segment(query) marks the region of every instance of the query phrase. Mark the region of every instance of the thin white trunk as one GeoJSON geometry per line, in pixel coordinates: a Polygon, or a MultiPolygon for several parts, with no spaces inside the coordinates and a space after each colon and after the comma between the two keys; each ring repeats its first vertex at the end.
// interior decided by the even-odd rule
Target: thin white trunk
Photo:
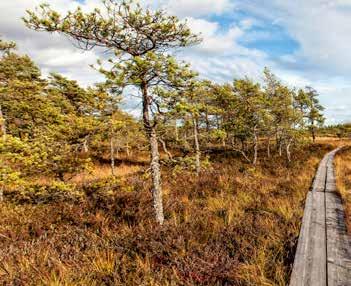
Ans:
{"type": "Polygon", "coordinates": [[[0,127],[1,134],[4,140],[6,137],[7,132],[6,129],[6,124],[5,119],[2,112],[1,105],[0,106],[0,123],[1,129],[0,127]]]}
{"type": "Polygon", "coordinates": [[[159,140],[161,143],[162,147],[164,151],[167,155],[169,160],[172,160],[173,158],[172,154],[171,154],[167,148],[167,146],[165,142],[162,138],[159,138],[159,140]]]}
{"type": "Polygon", "coordinates": [[[147,136],[149,140],[149,144],[151,160],[150,164],[152,176],[152,181],[153,189],[152,187],[153,203],[154,208],[156,221],[161,225],[163,225],[164,221],[163,203],[162,194],[161,177],[160,162],[159,164],[160,157],[158,147],[158,141],[156,127],[156,122],[152,122],[150,117],[150,113],[151,99],[148,94],[148,87],[146,81],[141,85],[143,108],[143,120],[144,126],[147,136]]]}
{"type": "Polygon", "coordinates": [[[130,147],[128,142],[127,141],[126,148],[127,157],[130,157],[130,147]]]}
{"type": "Polygon", "coordinates": [[[286,147],[286,150],[288,162],[291,162],[291,155],[290,148],[292,143],[292,139],[290,139],[286,147]]]}
{"type": "Polygon", "coordinates": [[[111,168],[111,172],[112,176],[115,176],[115,156],[114,152],[115,148],[114,146],[113,137],[111,137],[110,142],[110,152],[111,168]]]}
{"type": "Polygon", "coordinates": [[[248,163],[252,163],[252,161],[250,159],[243,150],[237,149],[236,150],[235,146],[233,146],[233,150],[241,154],[245,159],[248,163]]]}
{"type": "Polygon", "coordinates": [[[85,138],[83,142],[83,151],[84,153],[88,153],[89,151],[88,138],[85,138]]]}
{"type": "Polygon", "coordinates": [[[3,194],[3,190],[1,186],[0,189],[0,202],[1,204],[4,200],[3,194]]]}
{"type": "Polygon", "coordinates": [[[283,143],[281,139],[279,141],[279,154],[280,158],[282,155],[282,151],[283,143]]]}
{"type": "Polygon", "coordinates": [[[313,120],[311,126],[311,130],[313,142],[314,144],[316,140],[316,137],[315,124],[313,120]]]}
{"type": "Polygon", "coordinates": [[[164,223],[163,204],[162,196],[161,179],[161,175],[159,159],[159,154],[157,136],[155,128],[152,128],[151,133],[149,138],[151,153],[151,167],[153,186],[153,203],[155,211],[156,217],[157,222],[162,225],[164,223]]]}
{"type": "Polygon", "coordinates": [[[257,128],[255,125],[254,130],[254,154],[253,165],[256,165],[257,164],[258,152],[258,139],[257,132],[257,128]]]}
{"type": "Polygon", "coordinates": [[[179,139],[179,133],[178,129],[177,120],[174,120],[175,135],[175,139],[178,143],[179,139]]]}
{"type": "Polygon", "coordinates": [[[199,176],[201,169],[201,164],[200,160],[201,154],[199,143],[198,134],[198,127],[197,120],[195,117],[193,120],[194,135],[195,151],[196,152],[195,157],[196,175],[199,176]]]}

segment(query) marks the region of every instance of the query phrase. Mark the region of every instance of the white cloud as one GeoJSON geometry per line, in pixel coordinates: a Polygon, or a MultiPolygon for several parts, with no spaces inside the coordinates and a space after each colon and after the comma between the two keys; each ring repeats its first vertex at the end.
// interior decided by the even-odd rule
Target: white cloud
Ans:
{"type": "MultiPolygon", "coordinates": [[[[71,42],[66,37],[56,34],[52,34],[41,32],[34,32],[25,27],[21,17],[25,16],[26,9],[33,9],[44,1],[38,0],[13,0],[9,1],[0,1],[0,35],[7,39],[15,41],[18,46],[19,52],[27,54],[42,68],[44,75],[54,72],[59,72],[66,76],[79,81],[84,85],[92,84],[103,79],[99,74],[88,66],[94,64],[99,56],[98,51],[83,52],[74,47],[71,42]]],[[[51,0],[50,5],[61,12],[74,9],[80,4],[70,0],[51,0]]],[[[86,9],[92,9],[100,0],[88,0],[83,7],[86,9]]]]}
{"type": "MultiPolygon", "coordinates": [[[[192,63],[194,69],[199,70],[202,76],[219,82],[230,81],[235,77],[247,76],[259,80],[263,67],[268,66],[290,85],[297,86],[311,85],[321,92],[322,103],[327,107],[326,112],[330,121],[351,120],[347,110],[351,110],[351,64],[351,54],[349,50],[351,43],[351,2],[347,0],[299,0],[293,1],[263,0],[141,0],[142,3],[151,7],[164,7],[171,13],[187,19],[194,32],[201,32],[204,39],[203,44],[177,53],[178,57],[192,63]],[[264,29],[267,25],[284,31],[299,44],[299,49],[293,53],[280,56],[263,52],[258,49],[245,47],[244,43],[252,46],[255,42],[263,39],[266,41],[275,35],[264,29]],[[236,14],[241,8],[248,16],[243,19],[236,14]],[[222,16],[226,21],[225,25],[219,22],[222,16]]],[[[0,36],[17,41],[20,52],[29,54],[42,69],[45,76],[50,72],[59,72],[86,85],[102,80],[102,76],[88,66],[103,55],[98,50],[83,52],[75,48],[67,38],[58,35],[34,32],[26,28],[20,18],[24,16],[26,9],[32,9],[43,0],[1,0],[0,5],[0,36]]],[[[49,0],[50,5],[62,12],[74,9],[79,3],[72,0],[49,0]]],[[[83,4],[84,10],[91,10],[100,4],[101,0],[85,0],[83,4]]]]}
{"type": "Polygon", "coordinates": [[[257,25],[258,26],[261,24],[256,20],[252,18],[245,18],[241,20],[239,24],[242,29],[246,31],[246,30],[250,30],[253,27],[257,25]]]}
{"type": "Polygon", "coordinates": [[[211,14],[215,14],[219,15],[224,13],[228,13],[232,12],[234,8],[234,4],[229,0],[170,0],[165,2],[164,7],[171,13],[184,17],[189,16],[194,17],[207,16],[211,14]]]}
{"type": "MultiPolygon", "coordinates": [[[[193,15],[187,19],[194,32],[201,33],[204,40],[202,44],[191,49],[183,55],[182,59],[188,60],[194,64],[194,68],[200,71],[203,75],[223,81],[241,73],[250,74],[257,74],[259,67],[256,62],[258,58],[262,59],[265,54],[253,49],[248,49],[238,44],[238,40],[244,35],[244,31],[253,25],[253,20],[242,21],[241,23],[223,31],[219,23],[199,18],[195,19],[194,16],[209,14],[219,14],[228,12],[234,7],[229,0],[214,1],[210,0],[177,1],[159,0],[157,6],[165,5],[179,15],[193,15]]],[[[43,69],[45,74],[52,72],[60,72],[85,84],[96,81],[102,77],[88,66],[94,63],[100,55],[97,51],[83,52],[75,48],[65,37],[55,34],[33,32],[25,27],[20,18],[25,15],[25,9],[32,9],[39,4],[42,0],[14,0],[0,3],[0,13],[6,11],[7,17],[0,17],[0,33],[16,41],[21,51],[30,55],[43,69]]],[[[61,12],[75,9],[78,3],[70,0],[52,0],[50,5],[61,12]]],[[[86,0],[83,5],[83,10],[91,10],[102,2],[98,0],[86,0]]],[[[155,7],[156,1],[143,0],[143,4],[155,7]]]]}
{"type": "Polygon", "coordinates": [[[230,52],[235,49],[239,49],[239,47],[235,42],[243,35],[243,31],[238,27],[233,27],[226,31],[220,31],[220,25],[215,22],[210,22],[203,19],[199,19],[189,18],[188,23],[192,30],[196,33],[201,34],[203,41],[197,48],[197,50],[209,53],[215,53],[217,54],[225,52],[230,52]]]}
{"type": "Polygon", "coordinates": [[[267,19],[276,25],[282,26],[287,31],[289,35],[299,43],[300,47],[298,51],[294,54],[297,63],[305,63],[306,68],[318,70],[327,71],[334,75],[344,75],[351,72],[351,53],[349,53],[349,48],[351,44],[351,39],[349,36],[351,33],[351,2],[347,0],[311,0],[307,1],[303,0],[291,1],[265,0],[261,1],[243,0],[240,9],[248,10],[263,18],[267,19]]]}
{"type": "Polygon", "coordinates": [[[272,59],[283,76],[287,77],[289,82],[295,85],[306,83],[316,88],[321,94],[321,101],[327,107],[326,112],[329,122],[336,122],[344,120],[351,120],[350,114],[346,111],[341,112],[336,107],[341,105],[351,110],[351,66],[351,54],[349,50],[351,43],[351,0],[301,0],[291,1],[269,0],[244,0],[239,2],[239,9],[252,14],[266,22],[266,24],[284,31],[299,44],[299,48],[293,53],[278,57],[272,59]]]}
{"type": "Polygon", "coordinates": [[[240,39],[245,35],[245,30],[237,26],[233,26],[226,30],[222,30],[220,24],[216,22],[212,22],[202,19],[187,18],[188,24],[194,33],[200,33],[203,40],[202,43],[192,49],[197,53],[207,54],[207,56],[220,57],[226,56],[230,57],[234,55],[239,56],[243,56],[257,58],[259,57],[264,58],[266,54],[256,49],[249,49],[245,47],[239,43],[240,39]]]}

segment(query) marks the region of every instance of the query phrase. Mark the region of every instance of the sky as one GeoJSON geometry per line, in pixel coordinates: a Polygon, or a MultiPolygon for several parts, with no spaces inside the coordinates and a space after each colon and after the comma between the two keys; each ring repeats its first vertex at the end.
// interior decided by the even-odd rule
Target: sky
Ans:
{"type": "MultiPolygon", "coordinates": [[[[186,21],[193,31],[200,34],[204,41],[199,45],[176,52],[176,57],[191,63],[193,69],[199,72],[201,77],[221,83],[246,76],[254,80],[261,81],[264,67],[268,67],[286,84],[299,88],[308,85],[314,87],[320,94],[320,101],[326,108],[327,125],[351,121],[351,0],[175,0],[141,0],[143,5],[152,9],[162,8],[186,21]]],[[[97,59],[106,56],[99,50],[84,52],[78,49],[66,37],[55,34],[34,32],[26,28],[21,19],[25,14],[25,9],[32,9],[44,1],[36,0],[0,0],[0,34],[3,38],[17,42],[19,52],[27,54],[41,67],[44,76],[52,72],[58,72],[86,86],[104,80],[100,75],[89,66],[96,63],[97,59]]],[[[62,13],[68,10],[73,10],[79,5],[87,11],[99,6],[101,0],[45,0],[54,8],[62,13]]],[[[133,111],[138,110],[139,102],[129,98],[124,103],[127,110],[133,111]]]]}

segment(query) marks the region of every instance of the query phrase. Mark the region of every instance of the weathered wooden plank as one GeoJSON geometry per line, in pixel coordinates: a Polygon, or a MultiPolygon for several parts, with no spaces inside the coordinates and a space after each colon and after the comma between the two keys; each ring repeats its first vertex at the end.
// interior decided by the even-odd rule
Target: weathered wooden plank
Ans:
{"type": "Polygon", "coordinates": [[[337,191],[335,173],[335,171],[333,163],[334,155],[333,155],[327,165],[328,170],[327,172],[326,195],[326,214],[327,236],[327,252],[328,286],[342,286],[351,285],[351,239],[347,232],[345,221],[345,215],[341,198],[337,191]]]}
{"type": "Polygon", "coordinates": [[[324,157],[319,165],[313,184],[312,189],[313,187],[313,192],[324,192],[325,187],[325,183],[327,174],[327,170],[326,166],[329,159],[328,155],[324,157]]]}
{"type": "Polygon", "coordinates": [[[335,192],[336,190],[336,182],[334,165],[335,151],[331,152],[333,153],[330,153],[328,162],[327,163],[327,176],[325,192],[335,192]]]}
{"type": "MultiPolygon", "coordinates": [[[[340,148],[337,149],[327,154],[322,160],[318,168],[313,185],[313,191],[322,192],[326,191],[326,182],[327,176],[329,172],[329,174],[330,178],[334,178],[332,176],[334,173],[333,162],[335,155],[340,149],[340,148]]],[[[333,188],[334,186],[333,182],[335,182],[335,180],[330,182],[331,185],[330,188],[333,188]]],[[[328,187],[330,185],[328,184],[327,184],[328,187]]]]}
{"type": "Polygon", "coordinates": [[[334,166],[332,164],[328,164],[327,169],[327,178],[325,190],[327,192],[336,192],[336,182],[334,166]]]}
{"type": "Polygon", "coordinates": [[[319,286],[327,286],[327,265],[326,242],[326,226],[325,222],[326,220],[325,197],[325,193],[319,192],[313,193],[312,208],[311,230],[310,239],[310,255],[308,259],[309,266],[310,272],[304,285],[319,286]]]}
{"type": "Polygon", "coordinates": [[[321,192],[310,192],[307,197],[305,211],[297,248],[292,275],[290,282],[290,286],[326,286],[327,280],[326,236],[325,221],[325,194],[321,192]]]}
{"type": "Polygon", "coordinates": [[[351,240],[347,233],[345,222],[345,217],[341,197],[335,192],[331,192],[326,194],[326,203],[327,207],[326,212],[327,234],[327,255],[328,267],[327,265],[328,273],[328,286],[342,286],[351,285],[351,240]]]}
{"type": "Polygon", "coordinates": [[[351,238],[347,233],[345,222],[345,216],[341,199],[339,194],[337,193],[335,171],[333,163],[335,155],[340,149],[340,147],[325,156],[319,166],[313,185],[313,190],[308,195],[306,202],[305,211],[297,248],[292,275],[291,277],[290,286],[351,286],[351,238]]]}
{"type": "Polygon", "coordinates": [[[301,229],[298,241],[298,244],[295,257],[293,269],[290,281],[290,286],[299,286],[304,285],[307,278],[307,274],[309,270],[306,262],[308,258],[309,247],[310,239],[309,237],[310,235],[312,211],[312,192],[309,192],[306,199],[305,208],[301,229]]]}

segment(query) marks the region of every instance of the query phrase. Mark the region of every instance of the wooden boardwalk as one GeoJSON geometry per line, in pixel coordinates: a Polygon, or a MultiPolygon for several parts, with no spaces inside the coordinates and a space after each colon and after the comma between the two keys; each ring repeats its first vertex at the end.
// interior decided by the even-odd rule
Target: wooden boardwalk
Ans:
{"type": "Polygon", "coordinates": [[[314,181],[312,191],[307,196],[304,215],[297,248],[295,258],[292,275],[290,282],[290,286],[351,286],[351,238],[347,233],[345,222],[345,217],[342,202],[340,197],[336,190],[336,185],[335,172],[333,164],[334,158],[339,149],[336,149],[325,156],[320,164],[314,181]]]}

